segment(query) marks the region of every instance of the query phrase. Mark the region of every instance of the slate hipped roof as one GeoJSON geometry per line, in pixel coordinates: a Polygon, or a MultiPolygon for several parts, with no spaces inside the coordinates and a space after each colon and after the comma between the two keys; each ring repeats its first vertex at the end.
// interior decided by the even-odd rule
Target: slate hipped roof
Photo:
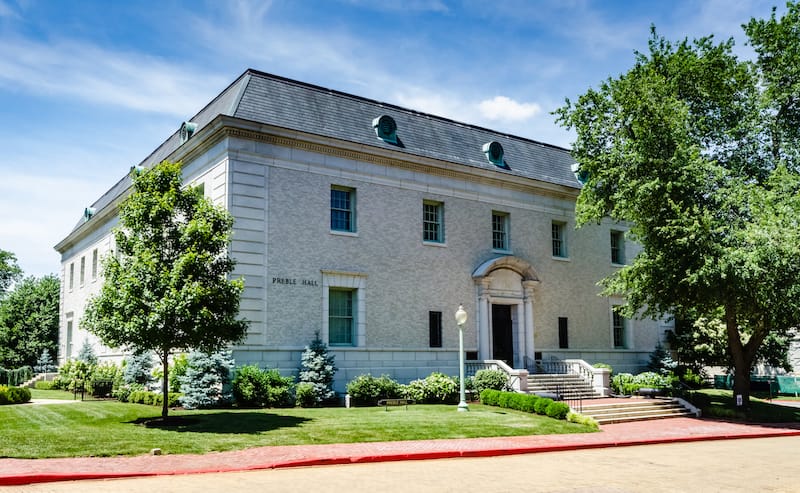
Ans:
{"type": "MultiPolygon", "coordinates": [[[[576,189],[580,186],[570,168],[575,161],[567,149],[497,132],[484,128],[277,76],[249,69],[189,121],[197,124],[197,132],[221,115],[306,133],[463,165],[498,173],[507,174],[576,189]],[[400,146],[385,142],[377,137],[371,122],[382,115],[388,115],[395,119],[400,146]],[[482,145],[495,140],[503,146],[506,166],[502,168],[490,163],[482,151],[482,145]]],[[[177,131],[139,165],[146,167],[165,159],[181,145],[180,137],[177,131]]],[[[126,176],[92,205],[98,211],[109,204],[130,186],[130,179],[126,176]]]]}

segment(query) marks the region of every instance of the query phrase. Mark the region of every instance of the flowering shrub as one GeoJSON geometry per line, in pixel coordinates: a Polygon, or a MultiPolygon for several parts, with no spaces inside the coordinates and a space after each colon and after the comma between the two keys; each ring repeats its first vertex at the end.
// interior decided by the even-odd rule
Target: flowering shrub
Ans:
{"type": "Polygon", "coordinates": [[[404,387],[404,391],[405,397],[413,399],[419,403],[455,403],[458,399],[459,388],[456,380],[441,373],[435,372],[424,379],[414,380],[404,387]]]}
{"type": "Polygon", "coordinates": [[[474,390],[479,393],[486,389],[501,390],[507,390],[508,379],[508,375],[504,372],[500,370],[488,369],[484,369],[476,371],[473,381],[474,390]]]}
{"type": "Polygon", "coordinates": [[[346,389],[351,398],[351,401],[356,405],[375,405],[379,399],[386,398],[397,398],[402,396],[402,388],[400,384],[392,379],[387,374],[380,377],[374,377],[370,374],[365,374],[357,377],[349,382],[346,389]]]}

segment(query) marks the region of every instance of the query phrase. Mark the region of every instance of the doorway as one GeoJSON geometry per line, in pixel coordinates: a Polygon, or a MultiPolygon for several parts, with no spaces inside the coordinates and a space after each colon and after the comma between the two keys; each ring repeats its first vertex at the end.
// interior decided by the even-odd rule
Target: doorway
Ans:
{"type": "Polygon", "coordinates": [[[514,367],[513,327],[511,312],[512,305],[502,305],[492,304],[492,359],[505,361],[509,366],[514,367]]]}

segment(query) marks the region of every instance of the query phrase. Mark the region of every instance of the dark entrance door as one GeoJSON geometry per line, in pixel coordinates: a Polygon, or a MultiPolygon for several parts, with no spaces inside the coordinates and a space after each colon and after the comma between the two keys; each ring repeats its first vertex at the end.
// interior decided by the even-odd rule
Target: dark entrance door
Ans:
{"type": "Polygon", "coordinates": [[[513,367],[513,341],[512,330],[511,305],[498,305],[492,304],[492,336],[493,341],[492,348],[492,359],[505,361],[508,365],[513,367]]]}

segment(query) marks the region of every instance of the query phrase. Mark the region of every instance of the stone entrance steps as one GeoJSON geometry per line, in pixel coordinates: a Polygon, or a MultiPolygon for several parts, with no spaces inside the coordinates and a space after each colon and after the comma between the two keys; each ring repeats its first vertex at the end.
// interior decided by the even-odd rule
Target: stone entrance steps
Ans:
{"type": "Polygon", "coordinates": [[[544,393],[549,394],[561,394],[564,400],[585,399],[595,399],[600,397],[594,390],[592,386],[576,374],[534,374],[528,376],[528,392],[536,394],[544,393]]]}
{"type": "Polygon", "coordinates": [[[695,415],[692,411],[684,407],[675,400],[667,398],[641,398],[633,397],[628,399],[613,399],[620,402],[608,402],[601,404],[593,404],[583,405],[581,414],[591,416],[600,424],[607,424],[678,417],[691,417],[695,415]]]}

